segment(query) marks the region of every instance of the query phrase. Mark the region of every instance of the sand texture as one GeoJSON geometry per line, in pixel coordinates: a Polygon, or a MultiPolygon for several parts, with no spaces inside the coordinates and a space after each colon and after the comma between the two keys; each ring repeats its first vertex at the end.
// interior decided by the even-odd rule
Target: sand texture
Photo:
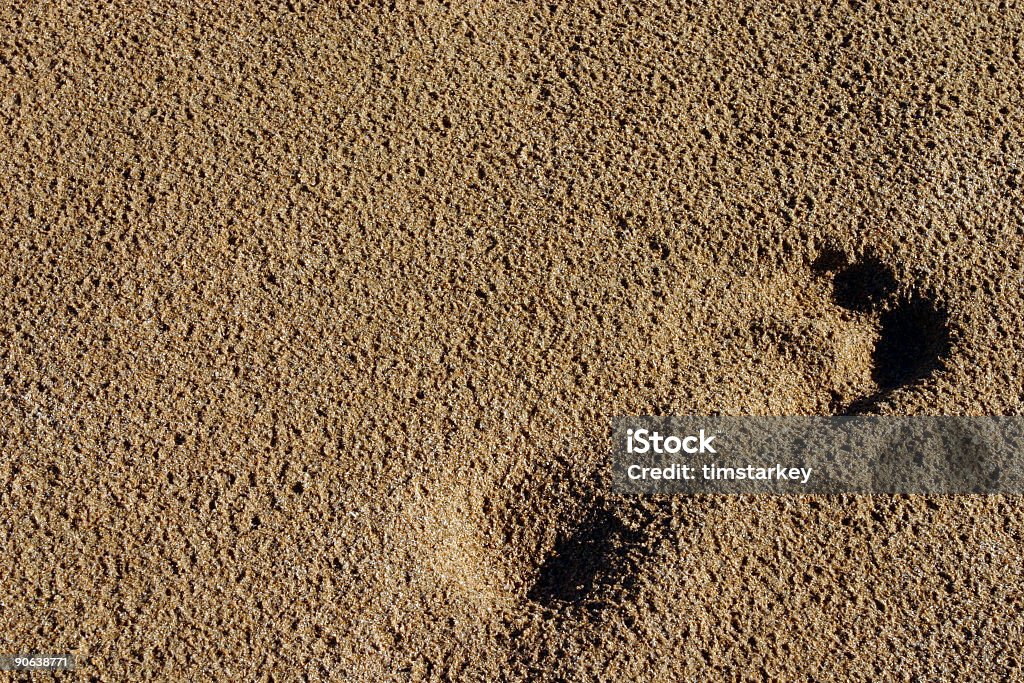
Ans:
{"type": "Polygon", "coordinates": [[[432,2],[15,2],[0,8],[0,651],[76,652],[82,666],[66,680],[384,681],[1020,680],[1024,642],[1024,507],[1018,497],[703,497],[645,500],[612,496],[605,475],[611,417],[621,415],[1021,414],[1024,403],[1024,12],[1021,2],[432,2]]]}

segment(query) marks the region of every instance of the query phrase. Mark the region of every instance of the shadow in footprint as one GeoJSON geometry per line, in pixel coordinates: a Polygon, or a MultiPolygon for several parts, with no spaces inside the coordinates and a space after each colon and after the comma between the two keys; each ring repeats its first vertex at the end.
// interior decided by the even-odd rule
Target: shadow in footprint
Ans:
{"type": "Polygon", "coordinates": [[[642,531],[632,528],[610,510],[600,507],[593,510],[587,518],[570,533],[559,538],[553,550],[541,567],[534,585],[528,594],[529,598],[549,608],[567,604],[585,604],[589,607],[600,608],[603,604],[602,597],[610,597],[610,593],[628,591],[633,587],[638,563],[644,552],[646,537],[642,531]]]}
{"type": "Polygon", "coordinates": [[[906,301],[898,302],[893,308],[882,313],[880,317],[880,337],[873,355],[875,365],[873,375],[881,391],[886,391],[924,379],[940,368],[943,360],[949,355],[951,344],[947,313],[932,302],[922,298],[916,297],[906,301]]]}
{"type": "Polygon", "coordinates": [[[895,276],[890,268],[874,257],[868,257],[863,260],[842,269],[835,276],[833,282],[833,299],[837,305],[855,312],[870,312],[876,310],[899,289],[895,276]]]}
{"type": "Polygon", "coordinates": [[[870,411],[891,391],[925,379],[941,367],[952,346],[948,314],[944,309],[928,298],[918,295],[906,297],[897,296],[898,284],[892,269],[876,258],[869,256],[849,266],[844,256],[828,255],[816,264],[820,270],[837,270],[833,282],[833,297],[836,304],[851,311],[878,315],[879,339],[872,354],[872,377],[877,387],[875,392],[859,399],[839,410],[839,414],[856,414],[870,411]]]}

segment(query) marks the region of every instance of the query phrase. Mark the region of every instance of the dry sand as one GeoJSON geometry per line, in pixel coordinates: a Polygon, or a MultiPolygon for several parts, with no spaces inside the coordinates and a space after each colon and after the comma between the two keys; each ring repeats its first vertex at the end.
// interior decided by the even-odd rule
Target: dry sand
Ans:
{"type": "Polygon", "coordinates": [[[1024,508],[1017,497],[678,498],[660,502],[616,499],[604,478],[611,416],[646,414],[1021,414],[1024,335],[1024,125],[1022,3],[798,2],[322,3],[20,2],[0,8],[0,373],[0,654],[37,650],[78,653],[82,680],[341,680],[346,681],[1019,680],[1024,642],[1024,508]]]}

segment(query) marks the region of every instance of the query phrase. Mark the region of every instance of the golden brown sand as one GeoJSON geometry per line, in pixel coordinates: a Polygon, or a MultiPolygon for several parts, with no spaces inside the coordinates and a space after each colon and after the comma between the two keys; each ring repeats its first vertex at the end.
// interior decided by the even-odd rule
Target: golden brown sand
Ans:
{"type": "Polygon", "coordinates": [[[604,477],[612,416],[652,414],[1021,414],[1024,335],[1024,149],[1021,3],[834,2],[318,3],[17,2],[0,10],[0,652],[77,652],[82,680],[597,681],[752,680],[1017,680],[1024,637],[1023,507],[1016,497],[615,498],[604,477]]]}

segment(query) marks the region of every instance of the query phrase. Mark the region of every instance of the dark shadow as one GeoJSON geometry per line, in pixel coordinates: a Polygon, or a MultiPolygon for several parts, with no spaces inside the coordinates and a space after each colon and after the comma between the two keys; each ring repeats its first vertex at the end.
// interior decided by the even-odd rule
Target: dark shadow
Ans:
{"type": "Polygon", "coordinates": [[[811,264],[812,271],[820,275],[838,271],[848,265],[849,259],[847,255],[843,250],[833,247],[825,247],[811,264]]]}
{"type": "Polygon", "coordinates": [[[880,315],[880,338],[873,355],[874,363],[873,377],[881,390],[889,390],[910,384],[926,378],[939,368],[951,349],[948,315],[926,299],[917,297],[898,305],[880,315]]]}
{"type": "Polygon", "coordinates": [[[564,603],[585,604],[598,608],[607,588],[628,591],[633,587],[639,558],[645,538],[643,533],[629,528],[608,509],[597,508],[569,534],[559,538],[552,552],[540,568],[535,584],[528,594],[530,599],[551,608],[564,603]]]}
{"type": "Polygon", "coordinates": [[[871,312],[879,309],[885,301],[895,294],[899,285],[892,270],[876,258],[868,256],[863,260],[846,267],[835,275],[833,286],[833,297],[836,304],[851,311],[860,312],[871,312]]]}
{"type": "Polygon", "coordinates": [[[881,400],[895,389],[908,386],[925,379],[941,368],[944,361],[950,355],[952,344],[947,312],[927,299],[916,297],[909,300],[900,302],[892,308],[881,313],[879,318],[880,328],[879,340],[872,354],[873,363],[872,376],[879,389],[874,393],[856,400],[837,413],[846,415],[852,415],[872,412],[881,400]]]}

